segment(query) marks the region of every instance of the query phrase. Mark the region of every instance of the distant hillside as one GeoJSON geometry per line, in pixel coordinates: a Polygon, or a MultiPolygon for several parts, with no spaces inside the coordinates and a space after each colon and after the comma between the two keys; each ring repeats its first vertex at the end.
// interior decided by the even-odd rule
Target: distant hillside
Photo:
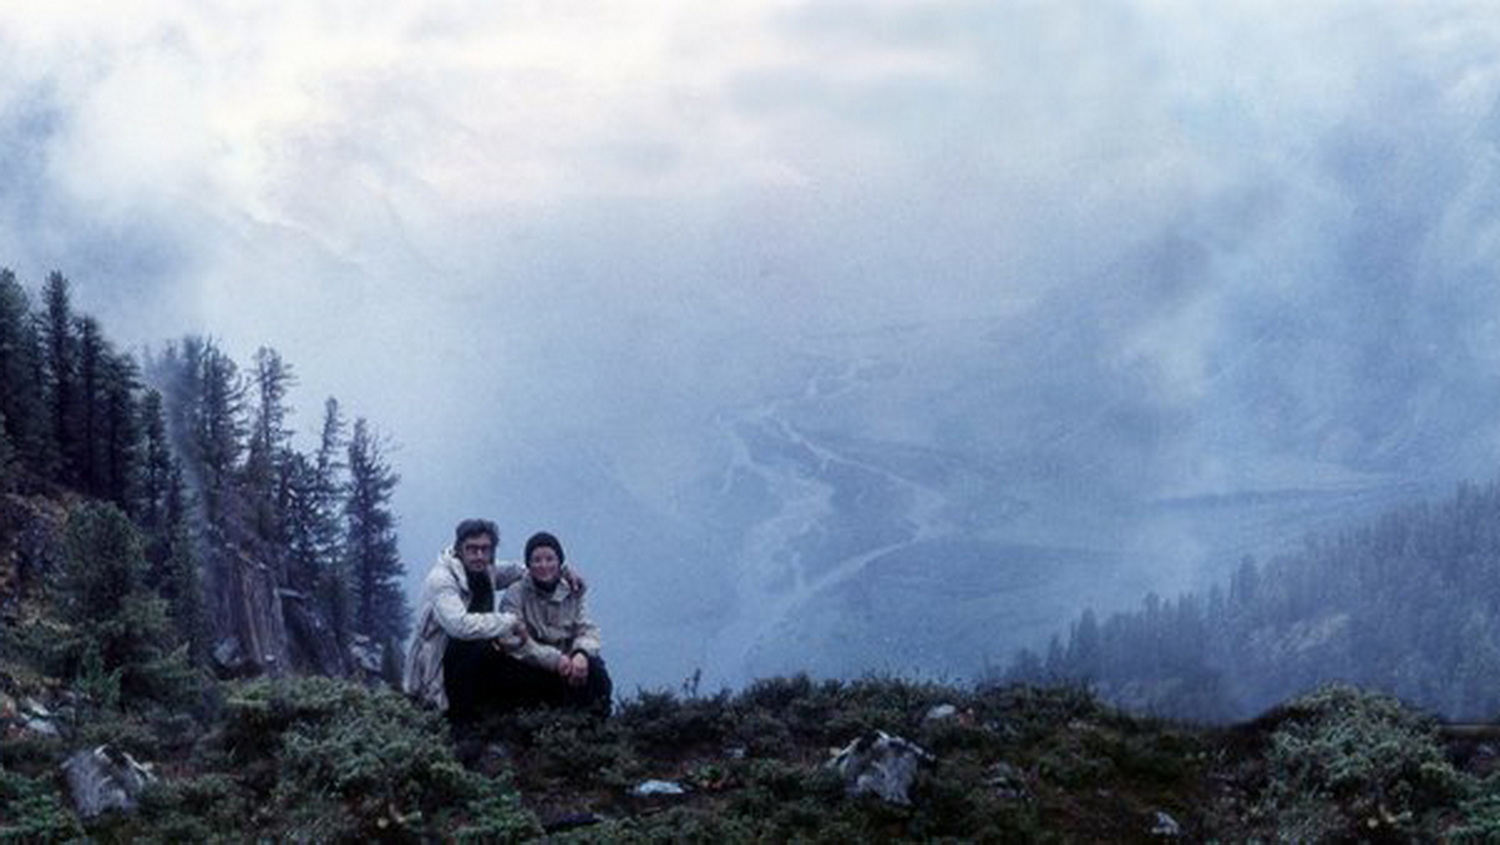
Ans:
{"type": "Polygon", "coordinates": [[[1150,595],[1139,610],[1111,615],[1101,622],[1093,612],[1085,612],[1045,655],[1023,654],[1008,674],[1014,679],[1068,679],[1092,683],[1105,698],[1140,710],[1211,719],[1240,718],[1321,683],[1339,680],[1381,690],[1451,718],[1482,719],[1500,714],[1500,688],[1493,683],[1500,670],[1500,485],[1464,485],[1444,501],[1398,507],[1363,528],[1308,540],[1302,550],[1260,564],[1245,558],[1226,587],[1166,600],[1150,595]]]}

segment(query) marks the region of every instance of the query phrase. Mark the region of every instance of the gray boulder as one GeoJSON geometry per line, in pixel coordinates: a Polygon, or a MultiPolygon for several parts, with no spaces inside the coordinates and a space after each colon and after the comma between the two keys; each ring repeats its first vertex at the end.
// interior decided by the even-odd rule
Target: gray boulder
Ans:
{"type": "Polygon", "coordinates": [[[835,753],[826,765],[839,773],[844,781],[847,795],[874,794],[890,804],[910,805],[909,790],[921,766],[933,762],[934,756],[909,740],[879,730],[856,739],[835,753]]]}
{"type": "Polygon", "coordinates": [[[80,750],[68,758],[62,765],[76,811],[84,818],[91,818],[109,810],[131,811],[135,809],[141,791],[156,779],[149,765],[140,763],[127,753],[103,745],[91,750],[80,750]]]}

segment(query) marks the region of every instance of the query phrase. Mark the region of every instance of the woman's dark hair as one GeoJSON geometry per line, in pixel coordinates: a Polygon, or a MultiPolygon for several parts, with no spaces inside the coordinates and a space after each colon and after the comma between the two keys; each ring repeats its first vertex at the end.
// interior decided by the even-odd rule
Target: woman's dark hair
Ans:
{"type": "Polygon", "coordinates": [[[494,522],[489,520],[477,519],[466,519],[457,524],[455,531],[454,552],[460,551],[464,541],[471,537],[483,534],[488,535],[492,544],[499,545],[499,533],[498,528],[494,522]]]}
{"type": "Polygon", "coordinates": [[[529,564],[533,551],[540,547],[549,547],[555,550],[560,564],[565,562],[565,555],[559,540],[553,535],[547,532],[538,532],[530,537],[525,544],[524,561],[529,564]]]}

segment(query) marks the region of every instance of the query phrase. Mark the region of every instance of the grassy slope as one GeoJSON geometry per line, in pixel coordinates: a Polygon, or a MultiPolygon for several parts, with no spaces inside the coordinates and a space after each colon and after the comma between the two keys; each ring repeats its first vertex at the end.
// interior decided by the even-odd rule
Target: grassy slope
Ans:
{"type": "MultiPolygon", "coordinates": [[[[736,695],[690,696],[640,693],[603,724],[572,713],[536,712],[511,718],[462,751],[479,751],[460,766],[443,724],[395,694],[322,679],[238,684],[219,688],[216,714],[183,736],[182,725],[116,715],[63,725],[75,739],[59,741],[30,735],[8,718],[0,767],[0,838],[62,839],[83,829],[102,842],[215,838],[479,840],[551,838],[560,841],[868,841],[873,840],[1148,841],[1166,813],[1189,841],[1287,837],[1303,841],[1343,837],[1417,839],[1500,830],[1500,808],[1483,797],[1494,790],[1482,771],[1493,753],[1469,745],[1463,766],[1440,741],[1434,725],[1389,699],[1344,688],[1325,689],[1246,724],[1212,729],[1138,718],[1107,708],[1082,689],[1014,686],[975,691],[887,680],[824,683],[796,677],[765,680],[736,695]],[[135,815],[114,814],[84,825],[67,812],[57,767],[67,750],[108,739],[154,762],[162,778],[135,815]],[[870,796],[849,796],[825,763],[832,749],[873,728],[902,734],[936,755],[917,777],[911,807],[890,806],[870,796]],[[652,778],[676,781],[689,789],[683,796],[635,797],[632,787],[652,778]],[[924,718],[934,704],[953,704],[958,714],[938,721],[924,718]]],[[[0,669],[0,683],[12,699],[24,681],[10,664],[0,669]]]]}

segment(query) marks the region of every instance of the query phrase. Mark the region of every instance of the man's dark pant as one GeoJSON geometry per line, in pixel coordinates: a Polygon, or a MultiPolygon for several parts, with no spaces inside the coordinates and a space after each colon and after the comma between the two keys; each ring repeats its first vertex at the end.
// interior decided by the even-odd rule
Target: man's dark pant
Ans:
{"type": "Polygon", "coordinates": [[[498,675],[497,683],[504,709],[510,709],[542,706],[571,707],[590,710],[602,716],[608,716],[612,708],[612,682],[603,658],[591,655],[587,656],[589,669],[585,684],[574,686],[554,671],[540,668],[503,655],[497,665],[498,675]]]}
{"type": "Polygon", "coordinates": [[[587,708],[602,716],[608,716],[612,708],[612,684],[604,659],[589,655],[589,671],[586,683],[575,687],[555,672],[538,668],[514,659],[494,647],[490,641],[471,641],[451,640],[444,655],[444,683],[449,702],[448,715],[455,722],[474,722],[491,713],[511,711],[518,708],[544,706],[587,708]]]}

